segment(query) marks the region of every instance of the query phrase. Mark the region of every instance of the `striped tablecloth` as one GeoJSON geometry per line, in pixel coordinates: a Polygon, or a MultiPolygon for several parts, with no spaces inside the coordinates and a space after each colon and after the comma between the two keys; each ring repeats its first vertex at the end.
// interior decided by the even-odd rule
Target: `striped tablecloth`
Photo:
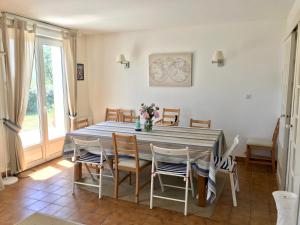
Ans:
{"type": "MultiPolygon", "coordinates": [[[[190,154],[192,161],[192,166],[199,176],[208,177],[208,184],[207,199],[211,204],[216,196],[216,191],[214,155],[220,155],[224,150],[226,145],[222,130],[201,128],[172,127],[154,126],[152,132],[138,132],[134,130],[134,123],[129,123],[111,122],[104,122],[81,129],[67,133],[66,136],[64,146],[64,154],[67,155],[72,154],[74,147],[71,141],[71,137],[75,137],[85,139],[89,139],[100,138],[108,154],[112,152],[112,132],[137,136],[139,153],[140,159],[151,160],[152,157],[150,149],[150,143],[157,146],[173,148],[183,148],[188,146],[190,150],[190,154]]],[[[180,163],[184,162],[184,158],[170,158],[166,157],[159,160],[172,163],[180,163]]]]}

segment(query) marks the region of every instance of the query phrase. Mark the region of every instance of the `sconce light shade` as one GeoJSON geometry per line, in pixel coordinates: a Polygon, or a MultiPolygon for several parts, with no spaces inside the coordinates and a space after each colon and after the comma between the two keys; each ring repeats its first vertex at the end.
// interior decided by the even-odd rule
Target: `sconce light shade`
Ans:
{"type": "Polygon", "coordinates": [[[128,62],[123,54],[121,54],[117,56],[116,61],[118,63],[125,64],[125,68],[129,68],[130,62],[129,64],[129,60],[128,62]]]}
{"type": "Polygon", "coordinates": [[[126,59],[124,55],[122,54],[121,54],[117,56],[116,61],[117,63],[121,63],[125,61],[126,61],[126,59]]]}
{"type": "Polygon", "coordinates": [[[224,64],[224,56],[222,51],[218,50],[219,51],[215,51],[212,58],[212,63],[217,63],[219,67],[220,66],[224,64]]]}

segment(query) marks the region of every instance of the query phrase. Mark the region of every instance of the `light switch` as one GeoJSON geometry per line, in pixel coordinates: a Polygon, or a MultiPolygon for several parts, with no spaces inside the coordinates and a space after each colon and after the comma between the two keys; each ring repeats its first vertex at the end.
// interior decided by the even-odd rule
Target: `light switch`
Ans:
{"type": "Polygon", "coordinates": [[[246,97],[244,97],[248,100],[252,98],[252,94],[246,94],[246,97]]]}

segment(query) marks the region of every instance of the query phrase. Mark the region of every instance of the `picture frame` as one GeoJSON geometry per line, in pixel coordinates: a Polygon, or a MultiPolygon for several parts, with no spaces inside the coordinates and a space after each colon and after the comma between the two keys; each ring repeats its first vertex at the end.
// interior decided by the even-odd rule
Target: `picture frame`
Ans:
{"type": "Polygon", "coordinates": [[[84,80],[84,64],[80,63],[77,63],[77,80],[82,81],[84,80]]]}
{"type": "Polygon", "coordinates": [[[182,52],[174,53],[157,53],[149,55],[149,86],[152,87],[192,87],[192,52],[182,52]]]}

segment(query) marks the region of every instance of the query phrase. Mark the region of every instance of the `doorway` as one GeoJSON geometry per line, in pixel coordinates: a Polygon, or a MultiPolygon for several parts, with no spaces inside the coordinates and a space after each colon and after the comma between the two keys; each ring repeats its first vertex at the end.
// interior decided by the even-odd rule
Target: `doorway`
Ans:
{"type": "Polygon", "coordinates": [[[61,41],[42,37],[37,37],[36,54],[29,93],[28,104],[26,113],[20,134],[23,146],[27,168],[31,167],[60,156],[62,152],[62,147],[68,124],[67,113],[66,84],[63,57],[62,58],[63,49],[61,41]]]}

